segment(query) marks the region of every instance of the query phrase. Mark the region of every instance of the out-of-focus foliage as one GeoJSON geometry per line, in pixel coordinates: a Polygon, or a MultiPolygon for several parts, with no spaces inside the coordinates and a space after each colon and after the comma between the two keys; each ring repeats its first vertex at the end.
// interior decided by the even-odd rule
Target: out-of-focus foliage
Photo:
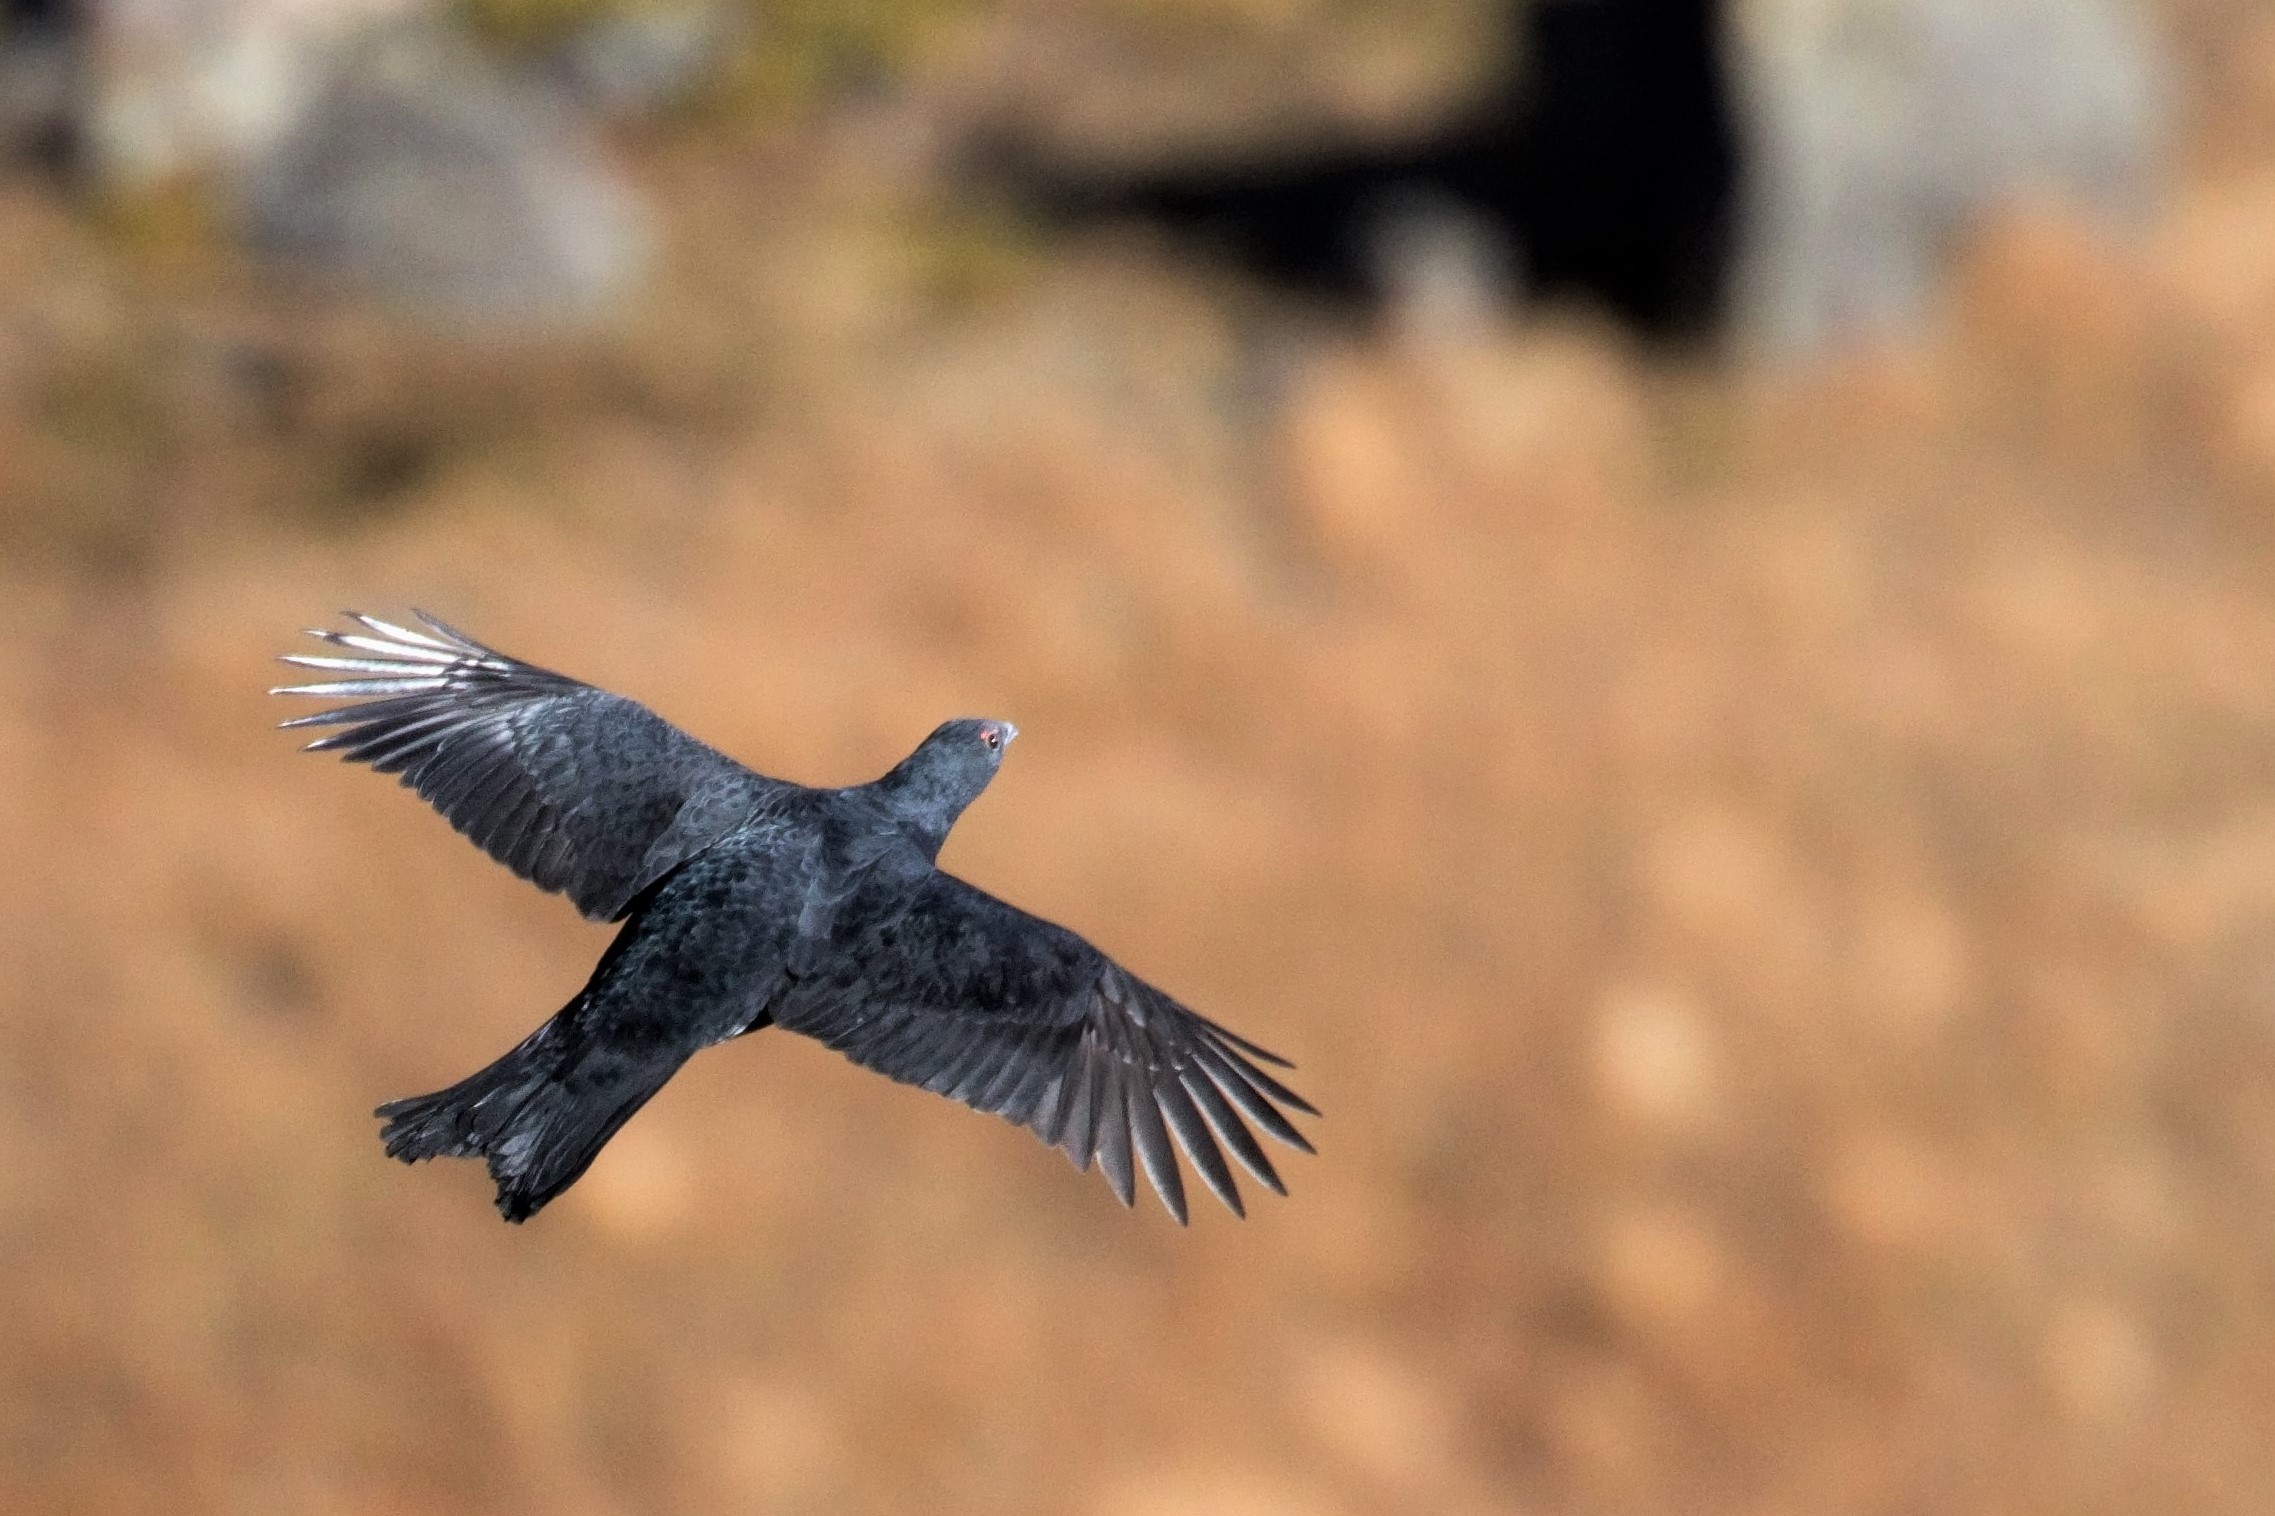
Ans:
{"type": "Polygon", "coordinates": [[[558,42],[578,29],[607,19],[655,8],[643,0],[462,0],[461,12],[480,35],[506,46],[532,47],[558,42]]]}
{"type": "Polygon", "coordinates": [[[724,55],[711,61],[700,99],[710,116],[775,123],[843,90],[922,74],[984,8],[972,0],[879,0],[853,5],[824,0],[461,0],[461,8],[476,34],[508,52],[532,56],[570,44],[581,34],[616,23],[661,17],[712,30],[724,55]]]}

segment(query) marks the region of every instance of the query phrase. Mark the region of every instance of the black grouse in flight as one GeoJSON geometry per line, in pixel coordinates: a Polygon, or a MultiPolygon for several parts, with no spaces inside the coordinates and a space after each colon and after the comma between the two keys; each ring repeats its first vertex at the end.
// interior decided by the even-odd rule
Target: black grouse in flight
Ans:
{"type": "Polygon", "coordinates": [[[1285,1190],[1249,1123],[1307,1152],[1311,1148],[1283,1111],[1317,1112],[1259,1065],[1287,1063],[1132,976],[1075,933],[1017,910],[934,866],[950,827],[991,780],[1016,729],[1004,721],[950,720],[879,780],[843,789],[811,788],[762,776],[669,725],[640,704],[496,653],[420,612],[421,631],[354,614],[362,632],[312,631],[344,656],[287,655],[283,661],[341,676],[274,692],[355,701],[283,725],[340,727],[308,745],[398,775],[491,856],[543,889],[565,893],[587,918],[625,922],[583,989],[511,1052],[453,1087],[380,1106],[386,1152],[409,1163],[437,1156],[485,1157],[505,1219],[521,1222],[575,1182],[617,1130],[698,1050],[774,1024],[813,1037],[869,1068],[1027,1126],[1085,1170],[1095,1158],[1125,1205],[1133,1200],[1133,1156],[1180,1223],[1187,1211],[1171,1135],[1210,1189],[1237,1214],[1244,1211],[1224,1150],[1274,1192],[1285,1190]]]}

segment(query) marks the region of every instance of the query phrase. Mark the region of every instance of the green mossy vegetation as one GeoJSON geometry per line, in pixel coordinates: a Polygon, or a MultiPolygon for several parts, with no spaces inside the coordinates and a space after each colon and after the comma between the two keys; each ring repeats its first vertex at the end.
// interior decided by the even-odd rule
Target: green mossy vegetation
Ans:
{"type": "MultiPolygon", "coordinates": [[[[764,125],[789,119],[847,89],[875,86],[924,72],[983,7],[979,0],[715,0],[731,52],[695,105],[699,115],[764,125]]],[[[582,29],[615,17],[700,6],[704,0],[460,0],[461,12],[476,35],[507,53],[543,51],[582,29]]]]}

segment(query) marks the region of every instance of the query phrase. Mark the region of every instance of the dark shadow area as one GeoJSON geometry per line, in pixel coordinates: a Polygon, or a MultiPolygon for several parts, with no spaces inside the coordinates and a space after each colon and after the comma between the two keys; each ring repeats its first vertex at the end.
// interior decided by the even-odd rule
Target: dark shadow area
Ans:
{"type": "Polygon", "coordinates": [[[992,171],[1030,211],[1059,228],[1129,220],[1162,228],[1173,239],[1282,285],[1350,308],[1379,305],[1398,276],[1391,263],[1417,213],[1457,224],[1464,236],[1480,240],[1530,299],[1600,306],[1648,337],[1679,341],[1709,335],[1717,321],[1729,253],[1733,194],[1739,171],[1717,0],[1540,0],[1510,8],[1512,70],[1504,87],[1438,129],[1410,142],[1373,146],[1335,145],[1271,160],[1194,161],[1131,177],[1091,171],[1018,149],[996,149],[992,171]]]}
{"type": "Polygon", "coordinates": [[[57,174],[67,173],[79,158],[79,142],[71,108],[79,83],[84,25],[79,0],[0,0],[0,159],[15,159],[57,174]]]}

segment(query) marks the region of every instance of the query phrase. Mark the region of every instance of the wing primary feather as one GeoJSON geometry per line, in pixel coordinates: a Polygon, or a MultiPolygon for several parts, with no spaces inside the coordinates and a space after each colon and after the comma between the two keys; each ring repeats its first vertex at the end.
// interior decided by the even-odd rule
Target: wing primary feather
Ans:
{"type": "Polygon", "coordinates": [[[375,772],[383,774],[398,774],[418,766],[430,756],[434,745],[429,734],[421,737],[355,748],[347,755],[351,760],[365,763],[375,772]]]}
{"type": "Polygon", "coordinates": [[[357,698],[373,696],[439,692],[446,687],[446,681],[438,675],[423,675],[415,677],[395,678],[376,677],[324,682],[271,688],[271,695],[289,695],[313,698],[357,698]]]}
{"type": "Polygon", "coordinates": [[[398,642],[455,652],[448,644],[436,641],[433,637],[362,613],[350,611],[342,613],[345,617],[398,642]]]}
{"type": "Polygon", "coordinates": [[[1208,1128],[1172,1069],[1163,1069],[1154,1082],[1154,1097],[1175,1138],[1207,1186],[1236,1215],[1245,1217],[1245,1209],[1233,1176],[1208,1128]]]}
{"type": "Polygon", "coordinates": [[[329,671],[383,675],[419,674],[423,677],[442,676],[443,668],[429,662],[397,657],[369,657],[355,658],[308,654],[281,654],[277,661],[297,667],[329,671]]]}
{"type": "MultiPolygon", "coordinates": [[[[487,661],[506,662],[505,657],[423,610],[413,608],[412,615],[433,632],[449,642],[455,644],[466,653],[487,661]]],[[[431,642],[431,638],[420,639],[431,642]]]]}
{"type": "MultiPolygon", "coordinates": [[[[279,730],[315,725],[373,722],[383,723],[406,718],[433,708],[432,695],[423,694],[371,701],[365,704],[342,706],[279,722],[279,730]]],[[[294,687],[283,692],[297,692],[294,687]]]]}
{"type": "Polygon", "coordinates": [[[459,662],[461,656],[453,650],[432,646],[411,644],[331,631],[310,629],[309,634],[331,645],[376,654],[399,661],[414,661],[441,666],[446,666],[459,662]]]}
{"type": "Polygon", "coordinates": [[[1314,1117],[1319,1115],[1318,1110],[1306,1100],[1242,1057],[1237,1051],[1217,1045],[1215,1049],[1222,1057],[1239,1068],[1241,1073],[1260,1091],[1280,1104],[1314,1117]]]}
{"type": "Polygon", "coordinates": [[[1282,1069],[1292,1070],[1296,1067],[1291,1061],[1241,1036],[1209,1018],[1186,1009],[1185,1014],[1190,1015],[1212,1034],[1252,1057],[1282,1069]]]}
{"type": "Polygon", "coordinates": [[[1098,1067],[1096,1154],[1101,1170],[1105,1173],[1116,1195],[1126,1207],[1134,1205],[1134,1174],[1132,1166],[1131,1131],[1125,1108],[1122,1068],[1110,1065],[1102,1055],[1098,1067]]]}
{"type": "Polygon", "coordinates": [[[1070,1078],[1072,1085],[1061,1145],[1080,1172],[1087,1172],[1096,1156],[1100,1058],[1091,1040],[1086,1036],[1078,1040],[1070,1078]]]}
{"type": "Polygon", "coordinates": [[[1146,1175],[1169,1212],[1181,1226],[1188,1223],[1188,1211],[1182,1180],[1158,1104],[1142,1070],[1133,1067],[1123,1094],[1137,1153],[1146,1175]]]}
{"type": "Polygon", "coordinates": [[[457,719],[453,713],[446,713],[385,730],[353,745],[350,756],[373,767],[375,771],[385,773],[396,772],[428,757],[455,725],[457,719]]]}
{"type": "Polygon", "coordinates": [[[327,752],[351,746],[364,740],[369,730],[367,726],[349,727],[323,734],[303,745],[302,751],[313,752],[327,752]]]}
{"type": "Polygon", "coordinates": [[[1276,1107],[1263,1097],[1224,1053],[1212,1046],[1196,1046],[1196,1056],[1217,1086],[1247,1117],[1283,1143],[1308,1153],[1314,1151],[1311,1144],[1276,1107]]]}
{"type": "Polygon", "coordinates": [[[1180,1074],[1183,1086],[1225,1144],[1251,1175],[1281,1196],[1287,1194],[1284,1185],[1263,1149],[1213,1082],[1200,1070],[1188,1068],[1180,1074]]]}
{"type": "Polygon", "coordinates": [[[444,707],[411,714],[398,721],[364,722],[354,734],[359,742],[393,741],[408,738],[428,738],[469,724],[466,713],[456,708],[444,707]]]}

